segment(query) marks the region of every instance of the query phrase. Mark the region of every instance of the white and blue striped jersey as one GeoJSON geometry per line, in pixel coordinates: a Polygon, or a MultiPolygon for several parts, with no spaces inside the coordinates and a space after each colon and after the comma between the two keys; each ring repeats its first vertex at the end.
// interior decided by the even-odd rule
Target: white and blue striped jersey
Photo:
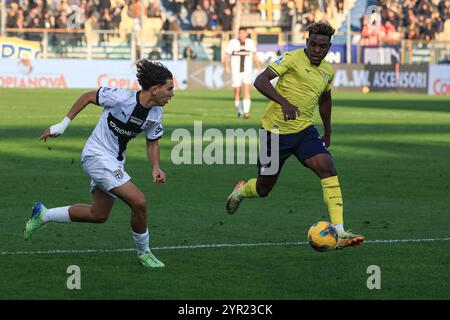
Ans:
{"type": "Polygon", "coordinates": [[[82,153],[82,157],[89,156],[105,156],[109,155],[124,163],[126,156],[126,147],[128,142],[144,130],[147,140],[157,140],[163,135],[162,118],[162,107],[158,106],[148,108],[144,108],[139,102],[139,96],[140,92],[116,88],[100,87],[97,92],[96,104],[105,107],[93,132],[86,143],[82,153]]]}

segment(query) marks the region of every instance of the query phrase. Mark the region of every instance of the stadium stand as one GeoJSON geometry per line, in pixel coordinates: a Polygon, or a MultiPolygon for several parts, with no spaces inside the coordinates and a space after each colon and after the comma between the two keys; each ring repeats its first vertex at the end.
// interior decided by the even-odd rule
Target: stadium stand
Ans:
{"type": "Polygon", "coordinates": [[[192,57],[199,60],[220,60],[220,48],[223,41],[227,41],[238,25],[253,28],[260,33],[269,32],[286,32],[295,34],[291,39],[302,39],[302,33],[307,25],[314,21],[326,20],[338,30],[337,37],[344,35],[347,29],[347,19],[350,19],[350,28],[353,34],[353,42],[358,41],[362,45],[396,44],[403,40],[424,41],[436,40],[443,41],[450,41],[450,0],[260,0],[204,0],[6,0],[6,36],[22,38],[26,40],[42,41],[45,53],[50,57],[95,58],[124,59],[130,57],[133,47],[138,48],[137,55],[150,55],[164,59],[182,59],[184,50],[188,47],[193,53],[192,57]],[[366,12],[369,6],[374,6],[374,12],[366,12]]]}

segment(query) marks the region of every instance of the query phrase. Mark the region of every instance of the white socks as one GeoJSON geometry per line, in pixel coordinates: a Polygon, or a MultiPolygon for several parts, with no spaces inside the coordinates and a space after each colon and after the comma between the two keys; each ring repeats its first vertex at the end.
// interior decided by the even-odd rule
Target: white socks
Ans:
{"type": "Polygon", "coordinates": [[[65,206],[67,207],[61,207],[48,209],[44,214],[42,218],[43,223],[52,222],[71,222],[71,220],[69,214],[69,210],[70,206],[65,206]]]}
{"type": "Polygon", "coordinates": [[[149,235],[148,228],[144,234],[141,234],[133,232],[133,238],[134,238],[137,250],[137,254],[140,255],[142,254],[150,251],[149,246],[149,235]]]}
{"type": "Polygon", "coordinates": [[[333,225],[336,230],[339,231],[344,231],[344,229],[343,224],[335,224],[337,225],[333,225]]]}
{"type": "Polygon", "coordinates": [[[251,100],[249,99],[243,99],[243,109],[244,113],[248,114],[250,111],[251,100]]]}
{"type": "Polygon", "coordinates": [[[238,114],[242,114],[242,105],[240,100],[235,100],[235,104],[236,110],[238,114]]]}

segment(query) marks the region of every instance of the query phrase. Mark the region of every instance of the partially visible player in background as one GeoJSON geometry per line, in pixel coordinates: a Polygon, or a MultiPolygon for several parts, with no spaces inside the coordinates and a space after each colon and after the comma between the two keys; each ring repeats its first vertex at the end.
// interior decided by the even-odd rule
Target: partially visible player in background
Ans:
{"type": "Polygon", "coordinates": [[[251,179],[246,182],[240,181],[227,199],[226,208],[229,214],[233,214],[238,208],[243,198],[256,198],[268,196],[275,185],[284,162],[293,154],[305,167],[311,169],[321,180],[324,201],[329,211],[330,219],[338,234],[336,249],[340,249],[361,244],[364,240],[363,236],[353,234],[344,230],[343,217],[343,203],[341,190],[333,160],[328,148],[331,142],[331,110],[332,106],[331,89],[334,72],[333,67],[324,59],[331,46],[331,38],[335,31],[328,23],[314,23],[308,27],[309,35],[306,48],[285,53],[260,74],[255,81],[254,85],[262,94],[271,100],[268,104],[262,120],[262,125],[268,137],[267,142],[267,147],[269,158],[272,153],[278,156],[277,160],[271,159],[272,164],[277,162],[278,166],[273,172],[269,172],[267,164],[263,164],[258,159],[258,175],[256,179],[251,179]],[[314,110],[318,107],[323,124],[324,132],[322,138],[314,126],[313,117],[314,110]],[[271,150],[271,139],[278,141],[277,150],[271,150]],[[271,85],[270,81],[278,76],[278,81],[275,88],[271,85]]]}
{"type": "Polygon", "coordinates": [[[242,115],[244,119],[248,119],[250,116],[251,99],[250,94],[250,88],[252,81],[253,59],[259,72],[261,70],[261,66],[256,54],[256,47],[253,40],[248,37],[247,28],[241,27],[238,34],[238,38],[231,39],[225,52],[224,63],[225,72],[229,74],[230,72],[230,60],[231,64],[232,86],[234,90],[234,99],[238,118],[242,115]],[[241,102],[241,86],[243,89],[243,98],[241,102]]]}
{"type": "Polygon", "coordinates": [[[143,90],[137,92],[124,89],[102,87],[95,91],[84,93],[75,103],[61,122],[46,129],[39,138],[45,141],[51,137],[56,137],[62,134],[76,116],[87,106],[92,103],[104,108],[101,116],[93,132],[87,141],[81,155],[81,164],[84,171],[91,179],[91,186],[92,204],[78,204],[49,209],[38,201],[32,209],[32,214],[26,225],[24,232],[24,240],[28,239],[36,229],[49,222],[78,222],[105,223],[111,211],[116,198],[123,200],[131,208],[131,226],[135,243],[137,248],[138,262],[145,267],[164,267],[164,264],[153,255],[149,246],[150,237],[147,227],[147,204],[145,196],[136,185],[132,182],[130,177],[124,169],[127,143],[143,131],[147,139],[146,146],[147,157],[151,164],[153,182],[162,183],[166,182],[166,175],[160,168],[160,152],[158,139],[163,135],[162,119],[163,107],[174,95],[173,91],[174,87],[172,73],[160,63],[155,63],[145,60],[140,60],[137,64],[137,79],[143,90]]]}

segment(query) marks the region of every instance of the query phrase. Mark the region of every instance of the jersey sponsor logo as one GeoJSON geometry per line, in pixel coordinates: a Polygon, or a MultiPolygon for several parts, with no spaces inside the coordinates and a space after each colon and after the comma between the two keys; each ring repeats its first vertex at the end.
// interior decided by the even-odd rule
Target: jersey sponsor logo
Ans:
{"type": "Polygon", "coordinates": [[[328,82],[328,76],[325,72],[324,74],[324,81],[327,82],[328,82]]]}
{"type": "Polygon", "coordinates": [[[126,146],[129,141],[130,140],[135,137],[141,132],[142,132],[142,128],[133,123],[129,122],[125,124],[116,118],[110,113],[109,113],[107,121],[109,129],[113,135],[117,137],[118,141],[119,148],[117,158],[120,161],[124,160],[123,153],[126,149],[126,146]]]}
{"type": "Polygon", "coordinates": [[[232,54],[234,56],[249,56],[251,53],[251,51],[243,49],[242,49],[238,51],[233,51],[232,54]]]}
{"type": "Polygon", "coordinates": [[[282,56],[276,60],[275,61],[274,63],[278,65],[286,58],[283,56],[282,56]]]}
{"type": "Polygon", "coordinates": [[[141,124],[142,126],[143,121],[142,119],[132,116],[131,116],[129,120],[129,122],[135,123],[136,124],[140,126],[141,124]]]}
{"type": "Polygon", "coordinates": [[[114,171],[114,175],[118,180],[122,180],[122,179],[124,175],[121,169],[118,169],[114,171]]]}
{"type": "Polygon", "coordinates": [[[121,135],[130,137],[131,138],[132,138],[136,137],[138,133],[130,130],[126,130],[119,127],[114,121],[110,120],[109,122],[109,126],[111,130],[121,135]]]}

